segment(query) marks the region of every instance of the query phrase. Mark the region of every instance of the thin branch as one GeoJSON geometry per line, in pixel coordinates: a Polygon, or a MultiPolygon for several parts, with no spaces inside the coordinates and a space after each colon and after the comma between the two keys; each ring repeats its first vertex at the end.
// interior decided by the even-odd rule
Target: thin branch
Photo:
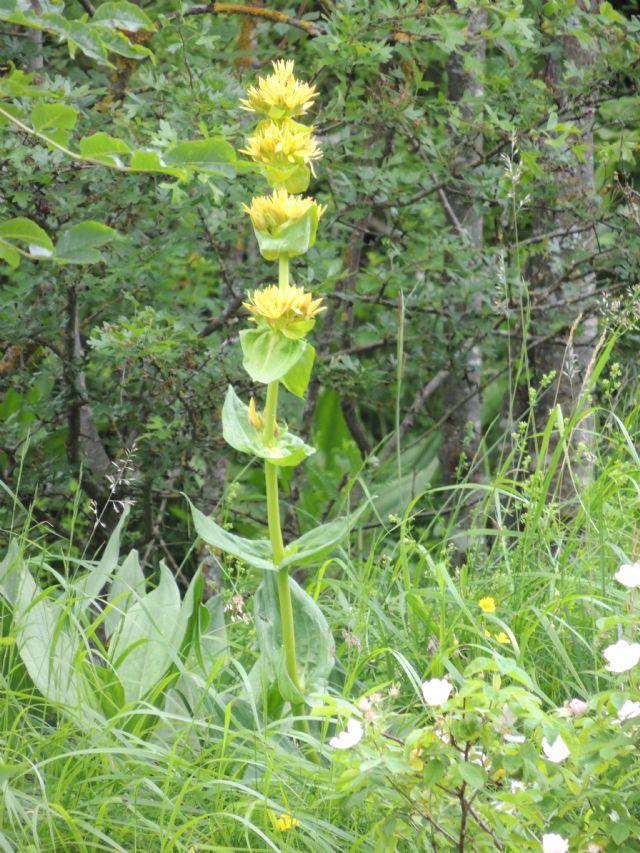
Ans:
{"type": "Polygon", "coordinates": [[[184,13],[184,17],[206,14],[237,14],[262,18],[272,22],[288,25],[301,30],[312,37],[318,36],[323,33],[323,29],[313,22],[286,15],[282,12],[243,4],[223,3],[214,2],[206,6],[195,6],[184,13]]]}

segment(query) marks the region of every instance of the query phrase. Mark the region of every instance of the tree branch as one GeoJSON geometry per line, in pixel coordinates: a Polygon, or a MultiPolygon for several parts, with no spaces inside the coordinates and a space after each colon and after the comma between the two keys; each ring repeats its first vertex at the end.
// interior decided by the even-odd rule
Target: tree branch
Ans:
{"type": "Polygon", "coordinates": [[[285,24],[301,30],[313,37],[323,34],[323,29],[313,22],[286,15],[282,12],[249,5],[230,3],[218,3],[214,2],[206,6],[195,6],[184,13],[184,17],[206,14],[237,14],[262,18],[275,23],[285,24]]]}

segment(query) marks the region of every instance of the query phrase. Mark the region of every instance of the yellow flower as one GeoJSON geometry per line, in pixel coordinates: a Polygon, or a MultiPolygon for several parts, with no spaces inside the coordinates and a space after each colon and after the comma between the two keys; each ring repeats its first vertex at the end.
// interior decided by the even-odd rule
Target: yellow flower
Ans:
{"type": "Polygon", "coordinates": [[[269,196],[253,197],[251,206],[243,205],[244,212],[248,213],[255,228],[259,231],[272,231],[290,222],[300,219],[315,205],[319,219],[326,210],[326,206],[318,205],[314,199],[295,195],[289,195],[286,189],[277,189],[269,196]]]}
{"type": "Polygon", "coordinates": [[[490,630],[489,632],[486,628],[483,632],[484,637],[486,637],[488,638],[492,636],[490,630]]]}
{"type": "Polygon", "coordinates": [[[272,62],[274,73],[265,78],[259,76],[257,87],[250,87],[247,92],[247,100],[241,100],[242,108],[248,111],[261,113],[277,120],[284,118],[306,113],[311,107],[318,94],[316,88],[296,79],[293,74],[294,62],[281,60],[272,62]]]}
{"type": "Polygon", "coordinates": [[[489,596],[481,598],[478,602],[478,605],[484,613],[494,613],[496,609],[495,601],[492,597],[489,596]]]}
{"type": "Polygon", "coordinates": [[[508,636],[505,632],[499,632],[499,633],[495,635],[495,639],[498,643],[503,644],[510,644],[510,640],[508,636]]]}
{"type": "Polygon", "coordinates": [[[285,813],[277,819],[276,824],[277,827],[280,832],[284,832],[294,827],[300,827],[300,821],[296,818],[289,815],[285,813]]]}
{"type": "Polygon", "coordinates": [[[322,154],[312,133],[315,128],[302,125],[290,119],[285,119],[281,124],[273,121],[260,123],[254,134],[247,139],[247,148],[240,150],[256,161],[268,165],[304,165],[309,166],[314,177],[313,161],[321,158],[322,154]]]}
{"type": "Polygon", "coordinates": [[[295,338],[302,337],[312,328],[315,316],[321,311],[326,310],[321,306],[322,298],[313,299],[313,294],[293,284],[281,289],[278,285],[271,285],[261,290],[257,290],[249,294],[249,301],[242,304],[251,314],[256,323],[269,325],[272,329],[281,331],[289,337],[295,338]]]}
{"type": "Polygon", "coordinates": [[[261,431],[264,426],[264,420],[261,413],[257,412],[254,399],[252,396],[249,401],[248,412],[248,418],[250,423],[256,430],[261,431]]]}

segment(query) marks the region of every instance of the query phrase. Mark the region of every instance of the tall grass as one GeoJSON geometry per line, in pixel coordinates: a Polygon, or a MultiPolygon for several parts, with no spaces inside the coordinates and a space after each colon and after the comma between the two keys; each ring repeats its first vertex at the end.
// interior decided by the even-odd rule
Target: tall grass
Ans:
{"type": "MultiPolygon", "coordinates": [[[[578,484],[572,506],[563,505],[555,496],[559,473],[571,477],[568,443],[561,441],[549,467],[516,479],[513,472],[527,468],[528,447],[548,441],[552,430],[570,432],[555,413],[539,431],[531,420],[527,439],[517,443],[491,483],[461,485],[459,501],[473,489],[476,520],[463,561],[454,556],[456,506],[438,507],[443,492],[432,488],[383,524],[365,531],[306,581],[307,590],[318,600],[332,627],[338,650],[329,692],[307,716],[307,731],[294,726],[290,717],[270,719],[267,702],[251,670],[256,658],[254,625],[237,622],[226,626],[227,638],[208,672],[197,667],[191,657],[177,661],[153,696],[105,717],[86,710],[82,721],[41,697],[31,684],[19,655],[6,603],[2,604],[0,699],[0,851],[141,851],[325,851],[449,849],[412,832],[412,808],[402,791],[389,790],[389,808],[397,823],[395,841],[382,841],[391,825],[364,791],[344,791],[345,769],[335,764],[328,740],[336,714],[350,715],[358,698],[378,691],[407,727],[419,724],[423,711],[417,703],[423,679],[455,674],[476,658],[503,656],[528,675],[533,693],[550,709],[575,696],[587,698],[612,682],[600,664],[603,644],[615,641],[626,598],[610,580],[620,561],[638,556],[640,505],[640,462],[633,437],[638,434],[638,407],[625,416],[596,409],[595,480],[584,487],[578,484]],[[496,600],[496,613],[484,614],[476,602],[488,594],[496,600]],[[281,832],[276,820],[286,812],[301,824],[281,832]]],[[[16,507],[26,525],[14,531],[26,557],[53,591],[77,568],[68,543],[55,540],[16,507]],[[63,572],[48,571],[62,560],[63,572]]],[[[76,666],[89,664],[96,638],[85,625],[87,654],[76,666]]],[[[243,575],[249,593],[254,579],[243,575]]]]}

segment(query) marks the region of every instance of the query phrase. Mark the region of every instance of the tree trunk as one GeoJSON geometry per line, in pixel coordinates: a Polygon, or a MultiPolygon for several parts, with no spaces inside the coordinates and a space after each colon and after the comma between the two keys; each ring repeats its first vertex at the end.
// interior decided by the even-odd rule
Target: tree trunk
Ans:
{"type": "MultiPolygon", "coordinates": [[[[595,96],[592,105],[581,103],[579,110],[575,109],[569,92],[574,82],[571,76],[573,67],[579,71],[592,65],[596,56],[596,46],[569,36],[558,39],[562,50],[551,56],[546,71],[546,83],[556,92],[559,122],[568,121],[580,128],[581,138],[572,140],[571,145],[583,145],[580,161],[567,145],[558,152],[563,160],[555,175],[555,200],[546,209],[540,208],[534,223],[534,234],[553,232],[561,234],[549,240],[547,251],[533,258],[528,266],[528,276],[531,288],[541,302],[550,306],[547,313],[532,323],[533,335],[548,338],[532,350],[532,368],[538,387],[544,376],[549,384],[536,405],[537,429],[542,429],[551,410],[560,405],[565,421],[580,407],[587,407],[582,393],[589,365],[594,354],[597,331],[596,315],[582,316],[581,302],[587,302],[595,288],[595,274],[591,263],[597,247],[594,227],[586,227],[595,217],[593,127],[595,116],[595,96]],[[567,280],[562,271],[571,269],[582,256],[584,260],[581,275],[567,280]]],[[[592,457],[588,450],[592,446],[593,418],[585,416],[573,431],[570,443],[571,469],[579,482],[586,484],[592,477],[592,457]]],[[[575,492],[563,462],[556,479],[556,497],[566,500],[575,492]]],[[[539,459],[537,464],[547,466],[557,444],[558,434],[556,430],[545,459],[539,459]]],[[[581,4],[586,11],[597,12],[598,2],[587,0],[581,4]]],[[[571,19],[566,22],[567,31],[571,28],[571,19]]]]}
{"type": "MultiPolygon", "coordinates": [[[[468,472],[468,479],[478,480],[478,471],[469,469],[478,450],[481,433],[481,400],[480,396],[481,356],[479,347],[473,347],[460,358],[461,340],[455,319],[480,306],[480,295],[475,293],[469,301],[453,303],[451,319],[446,329],[449,339],[449,380],[443,384],[442,398],[443,414],[447,414],[439,456],[441,475],[444,483],[452,484],[468,472]]],[[[468,32],[472,42],[465,50],[450,57],[448,64],[448,99],[457,104],[462,120],[471,124],[479,108],[468,98],[477,99],[483,97],[483,83],[465,69],[465,60],[471,57],[477,62],[485,62],[485,40],[475,38],[486,25],[486,12],[482,10],[468,15],[468,32]]],[[[466,249],[465,254],[469,260],[469,282],[473,288],[473,276],[480,260],[483,243],[483,224],[482,211],[475,205],[463,178],[455,187],[456,192],[449,195],[442,191],[440,195],[447,217],[466,249]]],[[[482,135],[472,132],[469,138],[453,143],[458,152],[452,168],[458,173],[465,174],[465,164],[475,162],[482,153],[482,135]]],[[[459,285],[449,277],[447,285],[454,290],[459,285]]],[[[456,275],[460,277],[465,273],[456,269],[456,275]]]]}

